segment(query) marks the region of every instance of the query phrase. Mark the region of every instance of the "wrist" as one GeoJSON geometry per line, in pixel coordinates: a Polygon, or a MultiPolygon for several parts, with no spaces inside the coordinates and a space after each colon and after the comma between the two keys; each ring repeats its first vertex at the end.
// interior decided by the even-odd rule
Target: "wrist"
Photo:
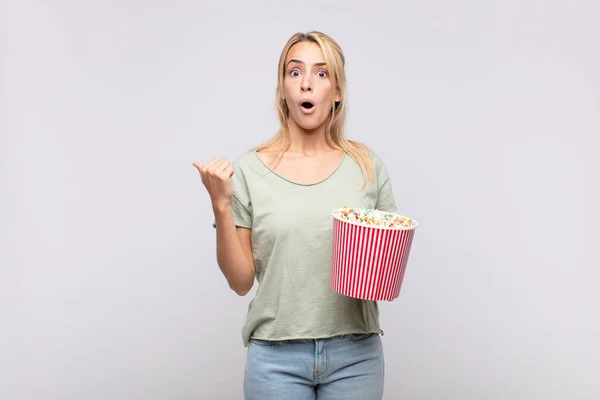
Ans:
{"type": "Polygon", "coordinates": [[[215,214],[221,214],[231,212],[232,208],[232,202],[230,201],[219,201],[221,202],[213,203],[213,210],[215,214]]]}

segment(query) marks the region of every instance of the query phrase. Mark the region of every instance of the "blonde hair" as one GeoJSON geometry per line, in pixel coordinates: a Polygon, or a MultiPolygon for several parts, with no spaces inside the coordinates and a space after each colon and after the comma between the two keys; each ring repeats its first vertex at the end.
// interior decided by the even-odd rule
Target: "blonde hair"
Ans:
{"type": "Polygon", "coordinates": [[[279,151],[274,163],[275,167],[281,161],[282,156],[289,148],[291,144],[289,124],[289,110],[284,97],[285,60],[290,49],[296,44],[302,42],[311,42],[319,45],[323,53],[325,62],[328,67],[329,74],[333,90],[339,89],[341,97],[339,103],[332,99],[331,111],[326,121],[325,137],[327,145],[332,148],[346,152],[359,166],[363,176],[363,189],[367,181],[374,182],[374,171],[370,149],[361,143],[347,139],[344,134],[344,127],[347,111],[345,64],[345,58],[341,48],[332,38],[325,34],[317,31],[313,31],[306,33],[296,33],[289,39],[280,56],[278,70],[278,82],[276,90],[276,110],[281,127],[275,137],[254,149],[256,151],[275,148],[279,151]]]}

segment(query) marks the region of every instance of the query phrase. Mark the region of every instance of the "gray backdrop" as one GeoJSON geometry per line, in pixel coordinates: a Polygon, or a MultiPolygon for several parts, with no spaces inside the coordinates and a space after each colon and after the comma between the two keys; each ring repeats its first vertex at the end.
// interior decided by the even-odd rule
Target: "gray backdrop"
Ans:
{"type": "Polygon", "coordinates": [[[285,42],[295,31],[322,30],[337,39],[346,53],[349,84],[348,136],[371,145],[388,165],[401,212],[420,221],[399,300],[381,304],[386,356],[386,399],[600,399],[599,240],[600,64],[597,17],[600,6],[592,1],[404,1],[392,3],[335,2],[256,2],[142,1],[8,0],[0,8],[1,48],[1,141],[0,398],[15,400],[241,399],[245,354],[240,331],[252,293],[242,299],[230,291],[215,261],[215,241],[209,197],[191,163],[219,156],[232,159],[274,135],[277,125],[273,108],[277,60],[285,42]]]}

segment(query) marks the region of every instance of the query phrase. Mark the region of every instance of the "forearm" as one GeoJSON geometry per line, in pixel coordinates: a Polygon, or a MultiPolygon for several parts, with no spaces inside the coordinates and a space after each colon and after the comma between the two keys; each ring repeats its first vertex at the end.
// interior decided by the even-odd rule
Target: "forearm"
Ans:
{"type": "Polygon", "coordinates": [[[216,224],[216,234],[217,262],[231,289],[239,295],[243,296],[252,288],[255,274],[253,260],[249,259],[240,242],[233,216],[231,206],[223,206],[219,207],[214,207],[215,220],[216,224]]]}

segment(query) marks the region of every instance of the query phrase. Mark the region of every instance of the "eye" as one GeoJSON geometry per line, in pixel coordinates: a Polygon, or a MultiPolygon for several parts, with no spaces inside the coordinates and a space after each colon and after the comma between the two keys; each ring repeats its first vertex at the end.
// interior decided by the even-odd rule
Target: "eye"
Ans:
{"type": "Polygon", "coordinates": [[[317,73],[319,77],[324,78],[328,77],[328,75],[326,71],[322,70],[319,70],[321,71],[317,71],[319,72],[317,73]]]}
{"type": "Polygon", "coordinates": [[[294,69],[289,72],[290,76],[295,77],[299,76],[300,75],[300,71],[296,69],[294,69]]]}

